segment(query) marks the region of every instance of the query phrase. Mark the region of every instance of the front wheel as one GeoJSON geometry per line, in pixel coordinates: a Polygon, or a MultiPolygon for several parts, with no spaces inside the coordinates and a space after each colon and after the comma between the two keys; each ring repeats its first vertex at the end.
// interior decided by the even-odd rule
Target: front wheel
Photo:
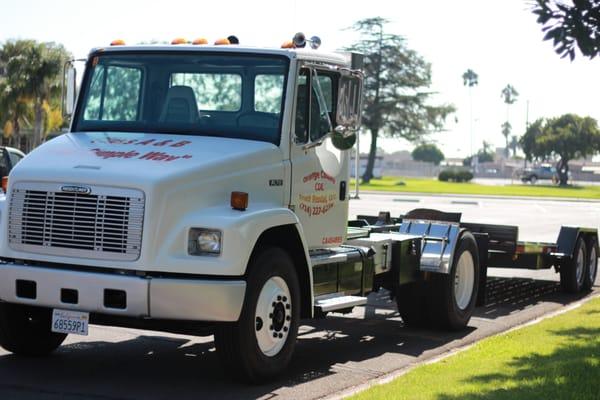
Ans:
{"type": "Polygon", "coordinates": [[[51,331],[51,324],[52,316],[51,309],[8,303],[0,303],[0,346],[9,351],[18,355],[35,356],[42,356],[50,353],[60,346],[67,336],[66,334],[56,333],[51,331]]]}
{"type": "Polygon", "coordinates": [[[276,247],[270,247],[259,252],[251,261],[248,269],[247,288],[243,308],[238,322],[219,326],[215,332],[215,344],[220,357],[228,372],[233,372],[235,376],[249,382],[258,383],[272,378],[283,372],[291,360],[295,345],[299,322],[300,310],[300,294],[298,278],[291,258],[285,251],[276,247]]]}
{"type": "Polygon", "coordinates": [[[476,240],[470,232],[464,232],[461,236],[454,253],[452,264],[449,274],[437,274],[433,275],[431,303],[429,309],[433,317],[433,323],[452,330],[458,330],[464,328],[468,323],[474,310],[477,298],[479,277],[480,273],[478,251],[476,240]]]}

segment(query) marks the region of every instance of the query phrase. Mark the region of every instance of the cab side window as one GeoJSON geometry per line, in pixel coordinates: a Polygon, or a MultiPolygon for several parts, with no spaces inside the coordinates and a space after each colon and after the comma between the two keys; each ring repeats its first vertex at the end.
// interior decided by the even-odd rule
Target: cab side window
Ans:
{"type": "Polygon", "coordinates": [[[306,143],[308,135],[308,106],[310,98],[309,93],[310,87],[308,78],[311,73],[307,70],[303,70],[302,73],[298,78],[296,105],[295,128],[296,143],[306,143]]]}
{"type": "Polygon", "coordinates": [[[312,141],[315,141],[331,131],[333,123],[331,117],[333,109],[333,81],[331,76],[321,74],[318,73],[312,76],[310,128],[310,137],[312,141]]]}
{"type": "Polygon", "coordinates": [[[316,141],[331,131],[333,127],[335,111],[334,109],[336,88],[336,81],[332,75],[320,71],[312,72],[307,69],[303,69],[298,79],[296,106],[295,134],[297,143],[306,143],[309,136],[311,141],[316,141]]]}

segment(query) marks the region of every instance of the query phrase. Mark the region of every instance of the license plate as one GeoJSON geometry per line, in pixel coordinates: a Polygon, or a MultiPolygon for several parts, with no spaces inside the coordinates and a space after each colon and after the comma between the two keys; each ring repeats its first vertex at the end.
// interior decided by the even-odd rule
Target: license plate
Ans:
{"type": "Polygon", "coordinates": [[[70,334],[88,335],[89,313],[67,310],[53,309],[52,324],[51,329],[53,332],[70,334]]]}

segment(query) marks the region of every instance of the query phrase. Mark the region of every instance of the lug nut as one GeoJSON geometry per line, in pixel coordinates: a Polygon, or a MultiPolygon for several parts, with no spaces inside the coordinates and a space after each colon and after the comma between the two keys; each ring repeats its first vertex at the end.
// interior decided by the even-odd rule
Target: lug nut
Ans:
{"type": "Polygon", "coordinates": [[[288,328],[287,327],[283,327],[284,332],[287,332],[288,330],[288,328]]]}
{"type": "Polygon", "coordinates": [[[283,338],[283,334],[281,333],[279,333],[279,338],[283,338]]]}
{"type": "Polygon", "coordinates": [[[273,325],[270,325],[269,330],[273,330],[273,325]]]}
{"type": "Polygon", "coordinates": [[[282,297],[281,296],[277,296],[277,300],[280,301],[282,300],[282,297]]]}
{"type": "Polygon", "coordinates": [[[287,302],[287,297],[285,296],[283,296],[282,300],[284,301],[282,302],[287,302]]]}
{"type": "Polygon", "coordinates": [[[286,304],[286,309],[290,309],[291,307],[291,305],[290,304],[286,304]]]}
{"type": "Polygon", "coordinates": [[[273,318],[273,314],[271,312],[269,315],[269,318],[273,318]]]}
{"type": "Polygon", "coordinates": [[[273,333],[273,337],[276,338],[278,337],[278,334],[277,333],[273,333]]]}
{"type": "Polygon", "coordinates": [[[291,320],[291,316],[287,315],[289,316],[286,316],[286,321],[290,321],[291,320]]]}

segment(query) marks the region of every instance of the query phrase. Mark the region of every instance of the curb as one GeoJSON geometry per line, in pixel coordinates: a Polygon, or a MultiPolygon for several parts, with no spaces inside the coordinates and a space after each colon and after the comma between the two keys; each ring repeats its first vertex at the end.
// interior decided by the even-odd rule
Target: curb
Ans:
{"type": "Polygon", "coordinates": [[[460,353],[469,349],[483,340],[505,334],[530,326],[535,325],[545,320],[568,312],[578,308],[590,301],[595,299],[600,298],[600,293],[596,293],[568,305],[558,310],[549,313],[492,335],[483,338],[463,346],[452,349],[431,359],[415,363],[391,372],[356,386],[341,390],[320,398],[326,400],[340,400],[364,391],[376,386],[388,383],[406,374],[416,368],[425,365],[436,363],[454,355],[460,353]]]}

